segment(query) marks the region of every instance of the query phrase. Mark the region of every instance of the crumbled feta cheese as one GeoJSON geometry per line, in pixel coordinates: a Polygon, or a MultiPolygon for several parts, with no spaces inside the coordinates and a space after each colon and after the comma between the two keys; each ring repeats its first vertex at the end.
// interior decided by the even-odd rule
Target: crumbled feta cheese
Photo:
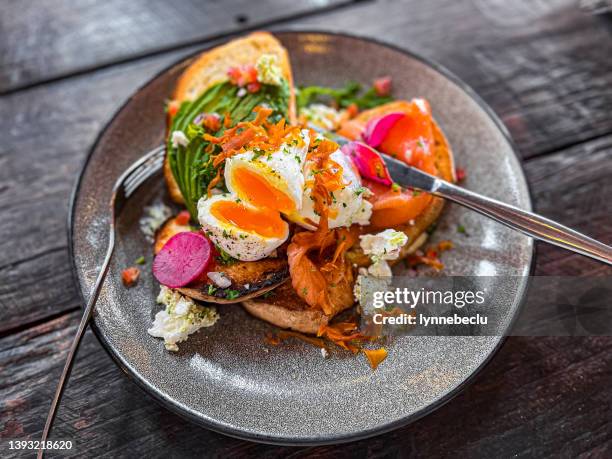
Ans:
{"type": "Polygon", "coordinates": [[[368,274],[377,277],[391,277],[392,273],[391,268],[386,260],[380,260],[372,263],[368,268],[368,274]]]}
{"type": "Polygon", "coordinates": [[[300,110],[300,114],[304,116],[305,118],[316,126],[329,131],[334,130],[339,127],[342,117],[342,113],[333,108],[323,104],[312,104],[300,110]]]}
{"type": "Polygon", "coordinates": [[[366,255],[369,255],[374,262],[378,260],[394,260],[398,258],[402,247],[407,243],[408,238],[404,232],[391,229],[388,229],[376,234],[368,234],[360,236],[360,244],[362,249],[366,255]]]}
{"type": "Polygon", "coordinates": [[[182,295],[178,292],[165,286],[161,286],[160,292],[157,298],[158,303],[165,305],[165,310],[160,311],[156,314],[152,327],[147,330],[150,335],[156,337],[164,339],[165,348],[170,351],[178,351],[177,343],[185,341],[189,335],[204,327],[209,327],[215,324],[219,317],[215,309],[211,307],[206,307],[195,304],[193,300],[182,295]]]}
{"type": "Polygon", "coordinates": [[[242,87],[243,88],[238,89],[237,94],[236,92],[237,97],[243,98],[241,97],[243,97],[247,94],[247,90],[246,89],[242,87]]]}
{"type": "Polygon", "coordinates": [[[189,141],[189,140],[186,135],[181,131],[177,130],[172,132],[171,137],[171,144],[173,148],[178,148],[179,145],[186,147],[188,145],[189,141]]]}
{"type": "Polygon", "coordinates": [[[145,207],[143,216],[139,219],[139,226],[141,231],[145,236],[149,242],[153,242],[155,233],[172,214],[172,209],[160,202],[149,206],[145,207]]]}
{"type": "Polygon", "coordinates": [[[278,86],[282,85],[282,73],[279,65],[277,56],[272,54],[263,54],[258,59],[255,66],[257,71],[257,78],[260,83],[278,86]]]}
{"type": "Polygon", "coordinates": [[[388,277],[392,275],[391,269],[386,260],[394,260],[399,257],[401,249],[408,241],[408,237],[402,232],[388,229],[380,233],[372,235],[369,234],[360,236],[361,241],[360,244],[364,254],[369,255],[372,263],[368,269],[368,273],[376,277],[388,277]]]}
{"type": "Polygon", "coordinates": [[[216,272],[212,271],[214,272],[209,272],[207,273],[207,277],[216,285],[221,288],[227,288],[231,286],[231,280],[227,277],[225,273],[221,272],[216,272]]]}

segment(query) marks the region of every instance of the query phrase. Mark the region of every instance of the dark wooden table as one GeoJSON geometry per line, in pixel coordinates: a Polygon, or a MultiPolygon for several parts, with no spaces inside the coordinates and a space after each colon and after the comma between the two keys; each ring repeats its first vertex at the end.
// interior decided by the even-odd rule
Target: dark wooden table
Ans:
{"type": "MultiPolygon", "coordinates": [[[[66,228],[68,201],[75,178],[95,137],[120,104],[138,87],[162,68],[198,48],[232,34],[253,28],[333,30],[363,34],[408,48],[443,63],[475,89],[503,119],[517,143],[531,187],[537,211],[612,244],[612,21],[580,11],[576,1],[435,0],[373,1],[266,0],[196,1],[109,0],[105,1],[5,0],[0,7],[0,213],[0,439],[38,439],[64,358],[80,314],[80,301],[70,268],[66,228]]],[[[72,455],[85,456],[187,456],[265,455],[269,457],[321,455],[337,457],[462,455],[471,457],[546,456],[612,457],[612,337],[512,337],[470,387],[442,408],[410,426],[375,438],[339,446],[300,448],[266,446],[230,438],[197,427],[160,407],[129,381],[88,331],[57,421],[53,436],[76,441],[72,455]]],[[[542,275],[610,275],[612,271],[602,265],[548,246],[538,245],[536,273],[542,275]]],[[[1,456],[12,455],[3,441],[1,456]]]]}

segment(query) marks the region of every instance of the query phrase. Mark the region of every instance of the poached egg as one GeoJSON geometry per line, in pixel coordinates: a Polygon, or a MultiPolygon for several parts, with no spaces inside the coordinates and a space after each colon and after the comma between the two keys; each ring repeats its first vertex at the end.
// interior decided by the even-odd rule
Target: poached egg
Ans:
{"type": "Polygon", "coordinates": [[[224,176],[226,185],[230,192],[242,200],[256,207],[275,210],[285,214],[293,213],[300,210],[302,203],[302,196],[304,185],[304,176],[302,172],[309,144],[309,137],[308,130],[304,129],[292,138],[283,143],[277,151],[267,152],[255,150],[234,155],[226,160],[224,176]]]}
{"type": "Polygon", "coordinates": [[[289,226],[281,217],[277,210],[264,207],[257,207],[235,195],[227,194],[221,194],[210,198],[202,197],[198,203],[198,219],[208,237],[218,246],[233,257],[243,261],[254,261],[267,257],[287,239],[289,234],[289,226]]]}

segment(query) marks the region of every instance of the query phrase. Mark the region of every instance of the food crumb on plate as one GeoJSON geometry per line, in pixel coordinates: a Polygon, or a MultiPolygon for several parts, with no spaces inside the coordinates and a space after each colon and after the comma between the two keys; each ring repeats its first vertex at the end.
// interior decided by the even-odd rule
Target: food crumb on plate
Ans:
{"type": "Polygon", "coordinates": [[[125,287],[130,287],[134,286],[137,282],[139,278],[140,274],[140,270],[136,267],[128,267],[122,271],[121,275],[122,281],[125,287]]]}
{"type": "Polygon", "coordinates": [[[177,344],[186,340],[190,334],[194,333],[204,327],[209,327],[215,324],[219,317],[215,308],[202,306],[198,305],[191,299],[182,295],[177,291],[169,288],[165,286],[161,286],[160,292],[157,298],[158,303],[165,305],[165,309],[156,314],[152,327],[147,330],[150,335],[156,337],[164,339],[165,348],[170,351],[178,351],[177,344]]]}

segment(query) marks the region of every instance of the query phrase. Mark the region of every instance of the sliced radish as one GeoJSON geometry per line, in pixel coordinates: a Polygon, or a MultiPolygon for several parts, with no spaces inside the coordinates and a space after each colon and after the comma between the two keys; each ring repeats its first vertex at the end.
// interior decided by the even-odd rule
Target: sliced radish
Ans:
{"type": "Polygon", "coordinates": [[[356,167],[361,177],[367,179],[380,183],[387,186],[391,186],[393,182],[383,159],[379,153],[367,145],[361,142],[350,142],[342,147],[342,151],[349,156],[356,167]]]}
{"type": "Polygon", "coordinates": [[[158,253],[153,263],[153,273],[156,278],[161,284],[171,288],[179,288],[187,285],[192,282],[201,275],[208,266],[212,258],[212,244],[205,236],[199,233],[191,232],[181,232],[170,238],[158,253]]]}
{"type": "Polygon", "coordinates": [[[387,133],[399,119],[406,115],[403,113],[391,113],[381,117],[375,118],[371,120],[367,123],[363,134],[363,138],[366,143],[372,147],[378,147],[383,141],[387,133]]]}

